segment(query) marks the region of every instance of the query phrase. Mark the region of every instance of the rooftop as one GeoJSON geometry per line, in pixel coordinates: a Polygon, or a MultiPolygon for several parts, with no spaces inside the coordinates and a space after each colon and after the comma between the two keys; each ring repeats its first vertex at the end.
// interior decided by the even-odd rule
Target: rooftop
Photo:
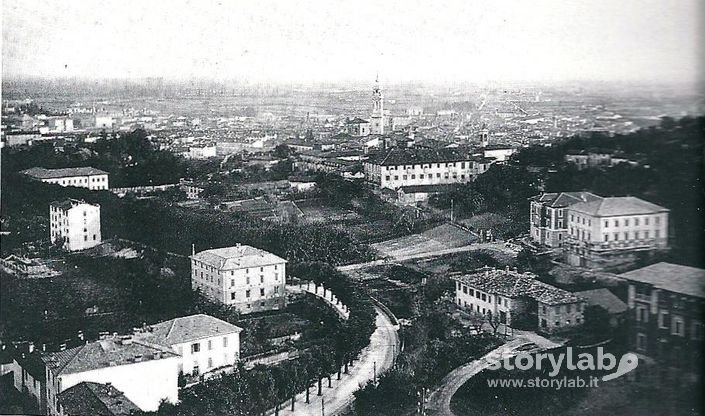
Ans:
{"type": "Polygon", "coordinates": [[[657,288],[673,292],[701,298],[705,298],[705,269],[686,266],[663,262],[661,262],[621,274],[620,277],[628,280],[650,284],[657,288]]]}
{"type": "Polygon", "coordinates": [[[51,179],[68,177],[102,175],[108,175],[108,172],[103,171],[92,167],[76,167],[70,168],[48,169],[40,167],[34,167],[20,172],[24,174],[37,179],[51,179]]]}
{"type": "Polygon", "coordinates": [[[246,245],[239,245],[202,251],[191,256],[193,259],[198,260],[222,270],[233,270],[252,267],[257,267],[274,264],[282,263],[287,261],[280,257],[266,251],[246,245]]]}
{"type": "Polygon", "coordinates": [[[562,192],[558,193],[545,193],[531,198],[536,201],[553,208],[561,208],[571,206],[571,205],[583,202],[591,202],[603,199],[602,197],[588,192],[562,192]]]}
{"type": "Polygon", "coordinates": [[[370,162],[384,166],[407,165],[431,163],[440,163],[464,161],[471,160],[471,157],[454,149],[406,149],[394,148],[388,151],[378,154],[374,158],[370,158],[370,162]]]}
{"type": "Polygon", "coordinates": [[[625,312],[627,309],[627,305],[615,295],[607,288],[601,288],[599,289],[595,289],[576,292],[574,293],[578,296],[585,299],[588,305],[593,306],[599,306],[605,309],[611,314],[616,314],[625,312]]]}
{"type": "Polygon", "coordinates": [[[194,341],[205,338],[242,332],[242,328],[238,327],[220,319],[204,314],[190,315],[192,316],[181,317],[148,326],[146,331],[135,334],[136,339],[143,339],[147,341],[167,346],[194,341]]]}
{"type": "Polygon", "coordinates": [[[581,301],[579,297],[570,292],[547,284],[537,280],[533,274],[499,269],[485,268],[475,273],[456,277],[452,279],[474,288],[481,290],[491,294],[504,296],[510,298],[525,297],[529,297],[547,305],[555,305],[571,303],[575,303],[581,301]]]}
{"type": "Polygon", "coordinates": [[[629,215],[637,215],[650,214],[669,211],[668,209],[641,199],[634,197],[629,196],[625,197],[610,197],[588,202],[583,202],[572,205],[570,209],[577,212],[595,216],[603,217],[629,215]]]}
{"type": "Polygon", "coordinates": [[[65,390],[58,394],[58,399],[64,409],[64,413],[71,415],[124,416],[140,413],[141,409],[131,401],[119,390],[114,387],[110,384],[104,384],[89,382],[82,382],[65,390]]]}
{"type": "Polygon", "coordinates": [[[52,206],[59,209],[64,210],[64,211],[79,205],[84,204],[95,206],[100,206],[97,204],[93,204],[85,202],[87,201],[68,198],[62,201],[55,201],[50,204],[52,206]]]}
{"type": "Polygon", "coordinates": [[[456,184],[428,184],[424,185],[415,185],[403,186],[398,189],[407,194],[414,193],[432,193],[449,192],[456,188],[457,188],[456,184]]]}
{"type": "Polygon", "coordinates": [[[42,359],[47,367],[51,369],[56,375],[78,373],[109,367],[132,364],[139,362],[160,359],[166,359],[179,356],[166,347],[134,339],[130,336],[121,336],[113,335],[97,341],[89,342],[83,345],[57,352],[43,354],[42,359]]]}

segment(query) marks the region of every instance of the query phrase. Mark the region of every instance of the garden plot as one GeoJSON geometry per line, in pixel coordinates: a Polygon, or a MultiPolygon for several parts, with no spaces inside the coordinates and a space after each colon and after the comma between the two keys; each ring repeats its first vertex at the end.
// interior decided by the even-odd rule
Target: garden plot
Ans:
{"type": "Polygon", "coordinates": [[[399,257],[419,254],[460,247],[466,246],[478,240],[473,234],[450,224],[444,224],[419,234],[415,234],[381,242],[371,246],[383,256],[392,257],[399,257]]]}

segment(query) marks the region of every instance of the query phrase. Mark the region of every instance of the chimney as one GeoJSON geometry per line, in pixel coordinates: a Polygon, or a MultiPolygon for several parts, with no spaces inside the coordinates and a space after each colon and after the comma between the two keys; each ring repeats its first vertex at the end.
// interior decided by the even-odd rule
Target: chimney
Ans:
{"type": "Polygon", "coordinates": [[[59,345],[59,351],[65,351],[66,349],[66,345],[67,344],[63,343],[59,345]]]}
{"type": "Polygon", "coordinates": [[[28,345],[28,351],[30,354],[33,353],[34,349],[34,345],[33,342],[29,342],[28,345]]]}
{"type": "Polygon", "coordinates": [[[82,330],[79,330],[77,334],[78,339],[81,341],[85,340],[84,339],[84,335],[82,330]]]}
{"type": "Polygon", "coordinates": [[[192,243],[192,255],[195,255],[195,245],[196,244],[192,243]]]}

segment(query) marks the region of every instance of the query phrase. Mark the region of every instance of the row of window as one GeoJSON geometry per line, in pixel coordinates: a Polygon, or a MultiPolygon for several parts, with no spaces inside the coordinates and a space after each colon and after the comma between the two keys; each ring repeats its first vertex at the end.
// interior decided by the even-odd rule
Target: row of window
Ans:
{"type": "MultiPolygon", "coordinates": [[[[214,276],[209,274],[204,277],[204,272],[202,271],[199,272],[195,270],[193,272],[193,277],[211,282],[212,284],[214,281],[214,276]]],[[[279,273],[274,273],[275,282],[279,281],[279,273]]],[[[246,284],[249,285],[251,284],[250,276],[246,276],[246,284]]],[[[260,275],[260,284],[264,284],[264,279],[265,281],[264,275],[260,275]]],[[[230,279],[230,287],[235,286],[235,279],[230,279]]],[[[218,277],[216,280],[218,285],[222,284],[221,283],[221,279],[218,277]]]]}
{"type": "MultiPolygon", "coordinates": [[[[626,227],[630,226],[630,219],[628,218],[622,221],[622,226],[626,227]]],[[[633,218],[633,226],[640,226],[640,218],[633,218]]],[[[654,221],[656,225],[660,225],[661,218],[658,216],[654,217],[654,221]]],[[[650,218],[648,217],[643,218],[644,225],[650,225],[650,218]]],[[[620,227],[620,222],[616,219],[612,221],[614,227],[620,227]]],[[[604,224],[604,228],[609,228],[610,221],[605,219],[604,224]]]]}
{"type": "MultiPolygon", "coordinates": [[[[219,269],[213,266],[203,262],[197,260],[193,260],[193,266],[197,266],[211,272],[218,272],[220,273],[219,269]]],[[[245,273],[248,274],[250,273],[250,268],[245,268],[245,273]]],[[[259,267],[259,272],[264,272],[264,267],[259,267]]],[[[274,266],[274,270],[278,270],[278,265],[276,264],[272,266],[274,266]]],[[[231,270],[230,273],[233,277],[235,270],[231,270]]],[[[227,274],[227,271],[223,271],[223,273],[227,274]]]]}
{"type": "MultiPolygon", "coordinates": [[[[90,182],[94,183],[97,182],[106,182],[108,177],[101,177],[80,178],[76,179],[60,179],[61,186],[62,185],[84,184],[88,184],[90,178],[90,182]]],[[[46,182],[53,183],[59,183],[58,179],[54,180],[49,180],[46,182]]]]}
{"type": "MultiPolygon", "coordinates": [[[[197,353],[201,351],[201,342],[194,342],[196,343],[192,343],[190,347],[190,351],[192,354],[197,353]]],[[[215,344],[212,339],[208,339],[210,340],[207,340],[207,350],[209,351],[213,350],[213,348],[215,344]]],[[[228,342],[229,340],[227,336],[223,336],[225,337],[222,337],[222,345],[223,349],[228,347],[228,342]]],[[[180,347],[179,350],[179,354],[184,354],[180,351],[180,347]]]]}
{"type": "MultiPolygon", "coordinates": [[[[643,235],[640,231],[635,231],[632,233],[633,237],[633,240],[650,239],[651,237],[650,231],[646,230],[647,231],[643,231],[643,235]]],[[[661,236],[660,230],[654,230],[654,238],[660,238],[661,236]]],[[[613,241],[619,241],[619,237],[620,233],[613,233],[613,241]]],[[[609,233],[605,233],[603,236],[603,241],[609,241],[609,233]]],[[[629,232],[624,232],[623,235],[624,236],[623,240],[629,240],[629,232]]]]}
{"type": "MultiPolygon", "coordinates": [[[[666,330],[670,329],[670,334],[678,336],[685,337],[686,335],[685,327],[686,327],[684,318],[680,316],[671,314],[667,311],[660,311],[658,315],[658,328],[666,330]]],[[[637,305],[636,310],[636,322],[648,323],[649,319],[649,314],[648,307],[644,305],[637,305]]],[[[691,339],[696,340],[702,339],[702,323],[694,320],[691,324],[691,329],[690,333],[691,339]]]]}
{"type": "MultiPolygon", "coordinates": [[[[251,295],[251,291],[252,290],[249,289],[245,290],[245,297],[250,299],[251,295]]],[[[233,291],[230,294],[230,299],[232,300],[236,300],[236,293],[237,292],[233,291]]],[[[265,290],[264,288],[260,288],[259,293],[260,293],[260,297],[265,297],[265,290]]],[[[278,295],[279,293],[279,286],[275,286],[274,289],[274,295],[278,295]]]]}
{"type": "MultiPolygon", "coordinates": [[[[410,176],[410,180],[416,180],[416,174],[411,174],[411,175],[402,175],[402,180],[409,180],[408,176],[410,176]]],[[[450,177],[449,173],[446,172],[443,177],[445,179],[449,179],[450,177]]],[[[427,177],[423,174],[419,174],[419,179],[422,180],[427,177]]],[[[384,177],[386,181],[390,181],[392,176],[388,175],[384,177]]],[[[393,177],[395,181],[399,181],[399,175],[394,175],[393,177]]],[[[458,177],[457,173],[453,173],[452,176],[453,179],[457,179],[458,177]]],[[[433,174],[428,174],[427,176],[428,180],[433,178],[433,174]]],[[[461,180],[466,178],[466,174],[461,174],[460,176],[461,180]]],[[[435,178],[441,178],[441,174],[437,173],[435,178]]]]}
{"type": "MultiPolygon", "coordinates": [[[[424,169],[433,167],[434,163],[430,163],[428,164],[401,165],[396,165],[386,166],[387,170],[394,170],[415,169],[419,168],[424,169]]],[[[466,162],[445,162],[443,163],[435,163],[437,169],[441,167],[441,166],[446,167],[455,167],[456,163],[460,163],[461,168],[466,168],[466,162]]],[[[472,166],[472,162],[467,161],[467,165],[468,167],[472,166]]]]}
{"type": "MultiPolygon", "coordinates": [[[[461,290],[461,287],[463,293],[477,298],[483,301],[483,302],[487,302],[492,303],[492,295],[486,294],[481,292],[481,291],[470,288],[457,282],[456,281],[457,290],[461,290]]],[[[508,300],[497,295],[497,300],[499,305],[503,304],[506,308],[508,305],[508,300]]]]}
{"type": "Polygon", "coordinates": [[[577,312],[584,310],[584,306],[582,303],[580,306],[571,304],[564,304],[562,305],[550,306],[542,305],[542,313],[545,315],[551,311],[557,314],[577,312]]]}

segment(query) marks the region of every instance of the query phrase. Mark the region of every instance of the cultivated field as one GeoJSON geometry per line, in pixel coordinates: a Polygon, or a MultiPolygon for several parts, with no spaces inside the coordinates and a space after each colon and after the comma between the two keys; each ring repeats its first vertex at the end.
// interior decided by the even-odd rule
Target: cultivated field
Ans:
{"type": "Polygon", "coordinates": [[[476,241],[478,238],[469,232],[449,224],[444,224],[419,234],[415,234],[389,240],[371,245],[380,255],[390,257],[396,257],[412,255],[466,246],[476,241]]]}

